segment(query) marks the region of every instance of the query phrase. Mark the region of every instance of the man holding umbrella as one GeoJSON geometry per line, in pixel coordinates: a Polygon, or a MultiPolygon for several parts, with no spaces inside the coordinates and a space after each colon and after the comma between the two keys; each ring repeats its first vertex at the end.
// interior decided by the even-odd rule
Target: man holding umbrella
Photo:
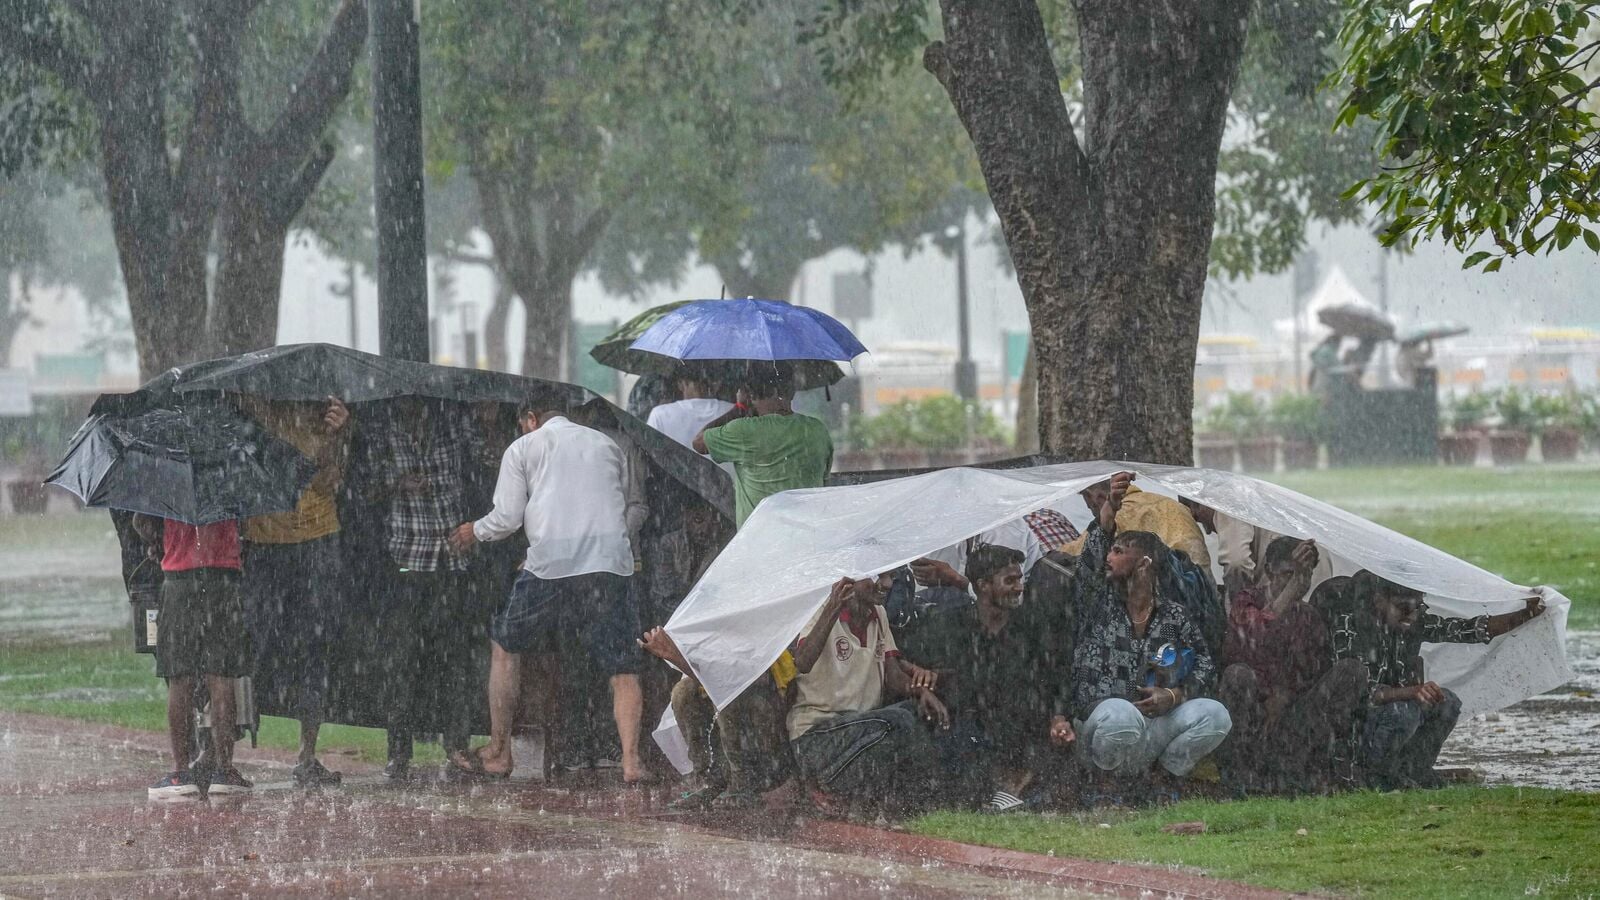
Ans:
{"type": "Polygon", "coordinates": [[[740,527],[762,500],[781,491],[822,486],[832,466],[833,448],[826,425],[818,419],[796,413],[793,408],[794,386],[792,368],[785,362],[751,362],[747,385],[735,407],[704,428],[693,440],[693,448],[716,462],[733,464],[737,523],[740,527]]]}

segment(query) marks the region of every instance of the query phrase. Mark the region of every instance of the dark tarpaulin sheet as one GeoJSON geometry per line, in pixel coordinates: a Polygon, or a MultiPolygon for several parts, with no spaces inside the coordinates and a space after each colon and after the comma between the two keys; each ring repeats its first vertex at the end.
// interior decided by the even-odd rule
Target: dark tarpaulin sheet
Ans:
{"type": "Polygon", "coordinates": [[[672,478],[731,520],[734,508],[731,482],[715,464],[655,430],[598,395],[580,386],[499,372],[450,367],[386,358],[329,344],[291,344],[172,369],[128,395],[103,395],[91,412],[125,409],[132,403],[146,408],[170,403],[172,396],[210,391],[253,394],[274,400],[317,401],[335,395],[350,405],[410,395],[465,403],[487,401],[516,404],[537,390],[563,396],[571,409],[582,407],[599,415],[598,425],[607,417],[642,450],[656,469],[672,478]]]}
{"type": "MultiPolygon", "coordinates": [[[[826,487],[870,483],[938,471],[946,467],[914,468],[834,472],[827,478],[826,487]]],[[[1065,464],[1073,461],[1068,458],[1042,454],[1028,455],[972,464],[965,467],[982,469],[1003,470],[1065,464]]]]}
{"type": "MultiPolygon", "coordinates": [[[[523,376],[394,360],[324,343],[281,346],[228,358],[206,361],[169,370],[128,395],[102,395],[91,412],[91,417],[214,402],[225,394],[242,393],[280,401],[319,401],[334,395],[353,407],[359,422],[360,408],[402,397],[422,397],[453,403],[519,403],[533,393],[553,394],[588,423],[620,432],[647,458],[652,479],[669,479],[718,512],[731,525],[733,509],[732,482],[719,467],[583,387],[523,376]]],[[[385,648],[371,624],[385,608],[390,587],[375,561],[383,556],[381,513],[349,484],[339,493],[344,571],[328,576],[339,580],[343,601],[331,628],[337,637],[333,648],[326,722],[381,727],[385,720],[383,701],[388,673],[385,648]]],[[[440,703],[466,704],[477,733],[486,733],[487,620],[510,584],[511,568],[521,560],[520,550],[506,543],[482,548],[484,560],[462,578],[464,628],[474,631],[475,658],[467,696],[439,698],[433,708],[417,710],[414,724],[419,734],[439,731],[444,718],[440,703]]],[[[258,708],[265,715],[286,714],[258,692],[258,708]]]]}

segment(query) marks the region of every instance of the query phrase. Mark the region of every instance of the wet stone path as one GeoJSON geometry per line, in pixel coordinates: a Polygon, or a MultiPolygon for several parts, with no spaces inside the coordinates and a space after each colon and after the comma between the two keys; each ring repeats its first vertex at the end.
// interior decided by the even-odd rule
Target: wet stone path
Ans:
{"type": "Polygon", "coordinates": [[[885,895],[934,898],[980,896],[1275,896],[1170,870],[1032,857],[823,822],[712,821],[675,818],[661,810],[665,790],[561,790],[523,782],[465,785],[437,781],[396,788],[359,763],[343,787],[319,793],[293,788],[286,753],[241,750],[240,767],[258,786],[251,797],[147,801],[144,788],[164,768],[159,736],[32,716],[0,713],[0,896],[124,897],[206,895],[561,896],[811,897],[885,895]]]}

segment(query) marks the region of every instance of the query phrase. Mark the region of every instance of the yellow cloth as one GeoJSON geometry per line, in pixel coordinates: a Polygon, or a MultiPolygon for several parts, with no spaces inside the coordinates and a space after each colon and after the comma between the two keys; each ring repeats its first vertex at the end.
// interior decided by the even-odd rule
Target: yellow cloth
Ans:
{"type": "MultiPolygon", "coordinates": [[[[249,541],[268,544],[293,544],[321,538],[338,532],[340,527],[333,492],[339,481],[335,463],[318,472],[313,482],[302,494],[294,510],[252,517],[245,521],[245,538],[249,541]]],[[[244,403],[246,411],[277,436],[285,440],[306,456],[315,460],[330,438],[319,419],[310,422],[300,421],[259,401],[244,403]]]]}
{"type": "MultiPolygon", "coordinates": [[[[1169,548],[1182,551],[1201,568],[1210,568],[1210,558],[1202,531],[1187,508],[1177,501],[1162,495],[1145,492],[1131,484],[1116,517],[1117,532],[1144,531],[1155,533],[1169,548]]],[[[1086,534],[1060,548],[1073,556],[1080,555],[1086,534]]]]}
{"type": "MultiPolygon", "coordinates": [[[[779,696],[783,695],[798,673],[791,653],[785,649],[778,659],[769,669],[770,673],[774,680],[779,696]]],[[[702,694],[706,693],[702,685],[699,689],[702,694]]]]}
{"type": "Polygon", "coordinates": [[[769,670],[776,684],[780,695],[786,691],[788,686],[798,674],[792,654],[786,649],[769,670]]]}

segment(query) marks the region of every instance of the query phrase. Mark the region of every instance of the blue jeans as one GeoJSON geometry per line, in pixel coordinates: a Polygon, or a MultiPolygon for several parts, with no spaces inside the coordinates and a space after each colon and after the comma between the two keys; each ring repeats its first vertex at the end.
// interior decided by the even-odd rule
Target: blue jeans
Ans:
{"type": "Polygon", "coordinates": [[[1164,716],[1148,719],[1130,701],[1112,697],[1097,704],[1078,730],[1078,741],[1091,762],[1100,770],[1125,775],[1143,773],[1157,760],[1173,775],[1186,776],[1201,759],[1218,747],[1227,736],[1232,726],[1230,714],[1221,703],[1210,699],[1188,700],[1164,716]]]}
{"type": "Polygon", "coordinates": [[[1368,777],[1384,787],[1396,786],[1401,778],[1425,784],[1431,780],[1433,766],[1445,741],[1456,724],[1461,708],[1460,698],[1449,689],[1442,689],[1444,696],[1443,702],[1429,706],[1416,701],[1403,701],[1372,706],[1368,709],[1363,733],[1362,754],[1368,777]]]}

